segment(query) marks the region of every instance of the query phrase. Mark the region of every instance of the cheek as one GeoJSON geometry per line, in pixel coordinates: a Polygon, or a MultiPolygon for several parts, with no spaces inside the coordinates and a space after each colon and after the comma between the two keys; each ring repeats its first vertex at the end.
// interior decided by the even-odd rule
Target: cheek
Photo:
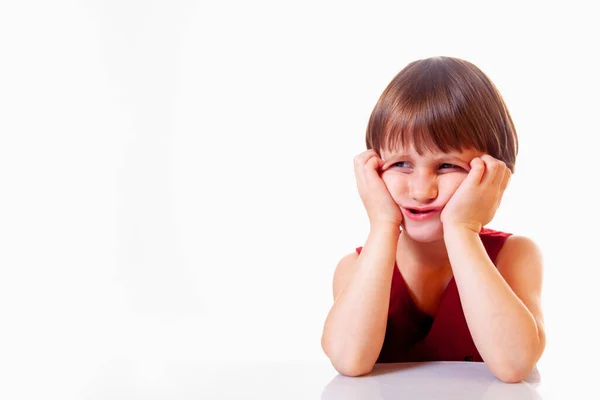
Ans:
{"type": "Polygon", "coordinates": [[[462,176],[463,175],[458,175],[454,176],[448,176],[448,178],[440,182],[440,195],[442,192],[446,200],[446,201],[450,199],[455,192],[466,177],[466,175],[462,176]]]}
{"type": "Polygon", "coordinates": [[[393,199],[398,203],[401,198],[407,194],[408,186],[407,180],[402,178],[401,174],[386,174],[382,174],[382,178],[385,184],[393,199]]]}

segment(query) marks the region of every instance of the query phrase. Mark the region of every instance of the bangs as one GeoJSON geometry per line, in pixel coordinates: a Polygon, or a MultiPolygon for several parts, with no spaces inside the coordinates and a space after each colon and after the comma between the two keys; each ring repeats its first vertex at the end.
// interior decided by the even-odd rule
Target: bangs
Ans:
{"type": "Polygon", "coordinates": [[[443,152],[460,151],[467,148],[474,148],[483,151],[485,144],[477,135],[473,135],[473,127],[471,122],[460,116],[461,105],[454,103],[448,99],[438,98],[432,100],[430,96],[429,101],[404,102],[391,108],[388,116],[382,122],[380,133],[377,137],[377,143],[373,143],[375,149],[380,150],[393,151],[399,149],[400,145],[406,149],[411,143],[420,156],[425,152],[432,152],[439,151],[443,152]]]}

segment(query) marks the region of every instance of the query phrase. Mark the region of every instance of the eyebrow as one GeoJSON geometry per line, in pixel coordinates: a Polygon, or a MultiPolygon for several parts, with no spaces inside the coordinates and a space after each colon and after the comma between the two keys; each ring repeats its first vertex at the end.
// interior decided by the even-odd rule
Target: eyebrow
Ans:
{"type": "MultiPolygon", "coordinates": [[[[460,154],[454,153],[443,153],[442,155],[438,156],[433,159],[434,162],[438,162],[449,159],[454,159],[465,163],[469,163],[463,159],[460,154]]],[[[403,159],[412,159],[413,157],[408,154],[401,153],[399,154],[393,154],[386,158],[383,162],[389,162],[390,160],[403,159]]]]}

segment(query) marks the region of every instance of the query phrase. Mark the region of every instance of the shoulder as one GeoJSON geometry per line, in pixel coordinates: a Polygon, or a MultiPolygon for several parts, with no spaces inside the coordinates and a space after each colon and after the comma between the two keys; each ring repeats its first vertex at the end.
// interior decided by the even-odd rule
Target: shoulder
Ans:
{"type": "Polygon", "coordinates": [[[335,300],[346,285],[353,274],[354,273],[356,261],[360,252],[361,248],[358,248],[357,250],[350,253],[341,258],[337,265],[335,269],[333,280],[333,295],[335,300]]]}
{"type": "Polygon", "coordinates": [[[508,284],[517,294],[523,300],[527,298],[539,300],[541,295],[543,274],[543,257],[542,252],[537,243],[528,237],[516,235],[512,235],[506,239],[497,257],[496,264],[498,270],[508,284]]]}
{"type": "Polygon", "coordinates": [[[497,264],[497,258],[500,252],[508,238],[512,236],[512,233],[505,232],[491,229],[487,228],[483,228],[480,232],[479,235],[490,258],[494,264],[497,264]]]}
{"type": "Polygon", "coordinates": [[[542,252],[539,246],[535,241],[528,237],[519,235],[510,235],[505,239],[501,249],[499,250],[496,261],[497,265],[499,269],[511,269],[511,266],[517,264],[527,264],[530,268],[535,267],[541,268],[543,261],[543,257],[542,252]]]}

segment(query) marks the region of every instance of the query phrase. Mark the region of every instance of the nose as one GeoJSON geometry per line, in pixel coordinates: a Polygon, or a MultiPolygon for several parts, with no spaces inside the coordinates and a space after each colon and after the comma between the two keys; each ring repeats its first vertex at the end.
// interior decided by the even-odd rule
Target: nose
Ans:
{"type": "Polygon", "coordinates": [[[430,202],[436,198],[438,194],[438,190],[436,178],[425,172],[414,172],[410,181],[410,196],[415,202],[425,204],[430,202]]]}

